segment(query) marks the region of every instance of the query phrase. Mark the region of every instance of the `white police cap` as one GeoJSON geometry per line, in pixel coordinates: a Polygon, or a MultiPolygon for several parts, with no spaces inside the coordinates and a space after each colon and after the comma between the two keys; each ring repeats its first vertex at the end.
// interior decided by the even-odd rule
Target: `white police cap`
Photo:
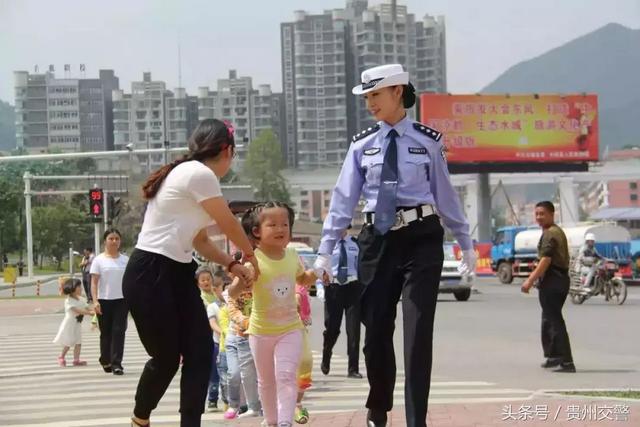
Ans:
{"type": "Polygon", "coordinates": [[[352,89],[352,93],[355,95],[361,95],[381,88],[399,85],[407,85],[409,82],[409,74],[403,70],[402,64],[388,64],[375,67],[363,71],[361,75],[361,84],[352,89]]]}

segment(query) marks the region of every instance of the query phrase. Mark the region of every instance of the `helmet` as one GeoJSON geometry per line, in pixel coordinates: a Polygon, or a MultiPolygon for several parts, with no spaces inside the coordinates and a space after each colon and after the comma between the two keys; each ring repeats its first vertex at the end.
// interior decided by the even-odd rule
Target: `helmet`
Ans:
{"type": "Polygon", "coordinates": [[[596,239],[594,234],[592,233],[587,233],[585,236],[585,241],[594,241],[594,243],[596,239]]]}

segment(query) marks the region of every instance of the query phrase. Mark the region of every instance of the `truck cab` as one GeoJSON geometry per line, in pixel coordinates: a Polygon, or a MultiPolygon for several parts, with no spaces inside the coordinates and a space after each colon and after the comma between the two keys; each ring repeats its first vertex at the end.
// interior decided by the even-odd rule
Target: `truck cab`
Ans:
{"type": "Polygon", "coordinates": [[[513,279],[512,265],[515,259],[515,236],[521,231],[526,230],[527,227],[519,226],[506,226],[498,229],[492,240],[493,245],[491,251],[491,266],[492,270],[498,277],[502,283],[511,283],[513,279]]]}

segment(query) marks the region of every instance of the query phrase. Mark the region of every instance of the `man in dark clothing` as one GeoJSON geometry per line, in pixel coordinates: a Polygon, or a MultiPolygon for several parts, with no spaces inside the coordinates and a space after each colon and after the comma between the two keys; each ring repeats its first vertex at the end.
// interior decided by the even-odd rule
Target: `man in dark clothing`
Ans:
{"type": "Polygon", "coordinates": [[[554,205],[548,201],[537,203],[535,210],[536,221],[544,230],[538,245],[539,264],[522,286],[522,292],[526,293],[538,282],[540,304],[542,308],[542,314],[541,337],[544,355],[548,359],[542,364],[542,368],[556,368],[553,372],[577,372],[573,361],[569,339],[562,313],[562,308],[567,297],[570,285],[570,280],[568,272],[570,260],[567,239],[562,229],[554,223],[554,205]]]}

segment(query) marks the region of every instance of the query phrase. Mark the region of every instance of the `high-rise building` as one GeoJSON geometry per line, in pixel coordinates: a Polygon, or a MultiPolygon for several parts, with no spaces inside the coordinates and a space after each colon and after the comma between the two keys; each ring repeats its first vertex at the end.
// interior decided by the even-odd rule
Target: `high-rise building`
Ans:
{"type": "Polygon", "coordinates": [[[208,118],[215,118],[227,120],[233,125],[235,134],[236,148],[238,155],[235,161],[234,169],[242,170],[251,141],[257,137],[263,130],[272,129],[278,139],[280,136],[281,94],[273,94],[269,85],[261,85],[254,90],[251,77],[239,77],[236,70],[230,70],[228,79],[218,79],[216,91],[212,91],[207,87],[200,87],[198,93],[198,116],[200,120],[208,118]]]}
{"type": "MultiPolygon", "coordinates": [[[[341,165],[348,146],[348,137],[359,129],[369,126],[373,121],[365,107],[364,98],[351,96],[351,88],[359,83],[361,72],[368,68],[389,63],[401,63],[408,72],[417,92],[446,92],[445,26],[443,17],[436,18],[426,15],[419,21],[402,5],[397,5],[395,0],[387,0],[370,8],[367,0],[347,0],[345,9],[337,9],[313,16],[302,11],[294,11],[295,21],[281,24],[282,84],[285,100],[287,162],[291,166],[307,169],[331,165],[341,165]]],[[[415,109],[409,112],[415,116],[415,109]]]]}
{"type": "MultiPolygon", "coordinates": [[[[352,54],[356,71],[354,85],[358,84],[362,71],[382,64],[399,63],[409,72],[410,79],[417,93],[432,92],[438,93],[446,91],[445,31],[443,16],[436,19],[426,14],[422,21],[417,21],[404,5],[396,5],[394,1],[388,1],[369,8],[357,15],[357,11],[361,10],[359,6],[367,2],[359,1],[349,3],[347,8],[355,8],[352,13],[352,54]]],[[[358,129],[371,125],[374,120],[367,111],[363,97],[359,97],[355,99],[357,123],[358,129]]],[[[415,118],[415,109],[411,109],[410,114],[415,118]]]]}
{"type": "MultiPolygon", "coordinates": [[[[98,79],[74,78],[56,78],[52,68],[44,74],[30,74],[25,71],[16,71],[14,75],[15,79],[16,113],[16,130],[17,146],[33,153],[42,152],[53,149],[65,152],[82,151],[109,150],[113,149],[112,102],[111,95],[113,89],[119,88],[119,81],[112,70],[100,70],[98,79]]],[[[66,64],[64,72],[69,73],[70,67],[66,64]]]]}
{"type": "MultiPolygon", "coordinates": [[[[166,84],[162,81],[153,81],[150,72],[144,72],[142,81],[132,82],[132,89],[130,94],[126,94],[121,90],[113,91],[114,144],[116,149],[123,149],[127,146],[134,150],[139,149],[151,149],[184,147],[195,125],[193,97],[189,97],[184,88],[177,88],[172,92],[166,89],[166,84]]],[[[140,156],[141,163],[146,165],[148,170],[156,169],[167,161],[164,154],[154,154],[147,156],[140,156]]]]}
{"type": "Polygon", "coordinates": [[[348,135],[354,131],[352,120],[348,120],[347,104],[349,84],[352,80],[352,67],[348,67],[347,59],[349,39],[349,24],[343,10],[334,10],[312,16],[303,11],[296,11],[294,22],[281,24],[282,61],[283,77],[282,83],[285,99],[286,129],[286,152],[288,165],[309,168],[341,164],[347,149],[348,135]]]}

